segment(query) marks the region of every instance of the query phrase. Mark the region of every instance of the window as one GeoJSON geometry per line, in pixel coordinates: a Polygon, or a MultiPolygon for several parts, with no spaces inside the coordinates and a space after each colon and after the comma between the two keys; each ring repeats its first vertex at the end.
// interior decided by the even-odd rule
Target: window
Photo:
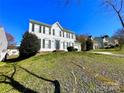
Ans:
{"type": "Polygon", "coordinates": [[[67,48],[69,45],[67,41],[67,43],[67,48]]]}
{"type": "Polygon", "coordinates": [[[62,33],[60,30],[60,36],[61,38],[61,33],[62,33]]]}
{"type": "Polygon", "coordinates": [[[40,43],[41,45],[41,39],[38,39],[40,43]]]}
{"type": "Polygon", "coordinates": [[[41,33],[41,25],[39,28],[39,33],[41,33]]]}
{"type": "Polygon", "coordinates": [[[53,35],[55,35],[55,29],[53,29],[53,35]]]}
{"type": "Polygon", "coordinates": [[[63,38],[64,36],[64,31],[63,33],[63,38]]]}
{"type": "Polygon", "coordinates": [[[43,32],[45,35],[45,26],[43,26],[43,32]]]}
{"type": "Polygon", "coordinates": [[[73,38],[73,33],[72,35],[72,40],[73,38]]]}
{"type": "Polygon", "coordinates": [[[65,42],[63,42],[63,49],[65,49],[65,42]]]}
{"type": "Polygon", "coordinates": [[[69,34],[69,39],[70,37],[70,32],[69,34]]]}
{"type": "Polygon", "coordinates": [[[45,48],[45,39],[43,39],[43,48],[45,48]]]}
{"type": "Polygon", "coordinates": [[[32,32],[34,32],[34,24],[32,22],[32,32]]]}
{"type": "Polygon", "coordinates": [[[51,49],[51,40],[49,40],[49,49],[51,49]]]}
{"type": "Polygon", "coordinates": [[[49,35],[51,35],[51,28],[49,28],[49,35]]]}
{"type": "Polygon", "coordinates": [[[66,38],[68,38],[68,33],[66,33],[66,38]]]}

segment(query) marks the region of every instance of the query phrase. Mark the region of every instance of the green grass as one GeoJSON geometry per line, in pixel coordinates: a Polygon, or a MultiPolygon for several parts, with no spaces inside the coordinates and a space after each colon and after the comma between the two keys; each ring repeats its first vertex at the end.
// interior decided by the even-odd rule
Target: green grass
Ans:
{"type": "MultiPolygon", "coordinates": [[[[21,62],[16,63],[16,68],[17,70],[14,76],[14,80],[18,81],[19,82],[26,87],[39,92],[42,93],[54,93],[54,86],[49,82],[47,82],[41,79],[36,78],[19,67],[20,66],[27,69],[28,70],[33,73],[44,78],[52,80],[57,80],[60,82],[61,88],[62,93],[79,93],[80,91],[84,91],[88,93],[96,92],[97,93],[102,92],[102,89],[106,91],[110,91],[112,88],[116,90],[114,91],[120,92],[124,92],[124,83],[123,85],[124,77],[124,58],[122,58],[110,56],[101,55],[88,53],[86,52],[82,53],[78,52],[74,52],[70,53],[51,53],[43,55],[38,55],[28,59],[20,61],[21,62]],[[104,85],[108,88],[103,87],[104,85]]],[[[13,63],[0,63],[0,74],[2,73],[6,75],[10,76],[13,71],[13,63]]],[[[11,90],[7,93],[20,93],[16,90],[12,89],[12,86],[6,84],[0,83],[0,93],[4,93],[9,90],[11,90]]],[[[0,77],[0,80],[2,81],[5,79],[2,77],[0,77]]]]}

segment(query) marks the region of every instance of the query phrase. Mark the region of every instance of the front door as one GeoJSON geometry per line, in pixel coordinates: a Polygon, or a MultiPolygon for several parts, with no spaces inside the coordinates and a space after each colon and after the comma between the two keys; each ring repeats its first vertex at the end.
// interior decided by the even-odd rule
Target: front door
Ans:
{"type": "Polygon", "coordinates": [[[55,40],[55,44],[56,50],[59,50],[60,48],[60,40],[55,40]]]}

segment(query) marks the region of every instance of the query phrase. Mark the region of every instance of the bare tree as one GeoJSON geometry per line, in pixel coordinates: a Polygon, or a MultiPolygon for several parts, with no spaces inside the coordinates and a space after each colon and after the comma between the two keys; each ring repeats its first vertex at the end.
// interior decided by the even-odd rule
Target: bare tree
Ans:
{"type": "Polygon", "coordinates": [[[83,35],[76,35],[76,39],[78,42],[82,42],[86,41],[86,40],[88,36],[81,34],[83,35]]]}
{"type": "Polygon", "coordinates": [[[77,41],[81,43],[81,49],[82,51],[86,50],[86,41],[88,37],[89,36],[85,35],[81,34],[83,35],[76,35],[76,41],[77,41]]]}
{"type": "Polygon", "coordinates": [[[113,36],[113,38],[116,38],[119,42],[120,49],[121,51],[123,44],[124,46],[124,29],[121,29],[117,31],[113,36]]]}
{"type": "Polygon", "coordinates": [[[123,16],[124,8],[124,0],[104,0],[104,4],[108,7],[112,8],[112,9],[115,13],[119,19],[123,28],[124,28],[124,19],[123,21],[124,14],[123,16]]]}
{"type": "Polygon", "coordinates": [[[16,44],[15,39],[10,33],[6,32],[6,36],[8,41],[8,48],[11,48],[9,49],[14,48],[15,48],[16,44]]]}

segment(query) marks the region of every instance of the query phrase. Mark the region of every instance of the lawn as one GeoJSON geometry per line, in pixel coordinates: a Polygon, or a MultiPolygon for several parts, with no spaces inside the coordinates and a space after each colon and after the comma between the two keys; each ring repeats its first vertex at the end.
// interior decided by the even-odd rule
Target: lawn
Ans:
{"type": "Polygon", "coordinates": [[[69,53],[65,52],[67,53],[51,53],[43,55],[38,55],[25,60],[20,61],[15,63],[15,69],[13,69],[14,67],[13,63],[0,63],[0,75],[1,73],[0,82],[0,93],[18,93],[24,91],[29,90],[35,93],[37,92],[40,93],[54,93],[56,85],[55,82],[53,85],[53,81],[57,80],[60,85],[61,93],[119,93],[124,92],[124,58],[109,56],[95,54],[84,52],[75,52],[69,53]],[[10,77],[11,77],[14,70],[15,72],[12,79],[5,79],[4,75],[10,77]],[[14,86],[15,83],[11,83],[15,82],[16,80],[17,86],[14,86]],[[18,88],[21,84],[22,89],[18,89],[18,88]],[[9,84],[5,82],[9,82],[11,81],[9,84]]]}

